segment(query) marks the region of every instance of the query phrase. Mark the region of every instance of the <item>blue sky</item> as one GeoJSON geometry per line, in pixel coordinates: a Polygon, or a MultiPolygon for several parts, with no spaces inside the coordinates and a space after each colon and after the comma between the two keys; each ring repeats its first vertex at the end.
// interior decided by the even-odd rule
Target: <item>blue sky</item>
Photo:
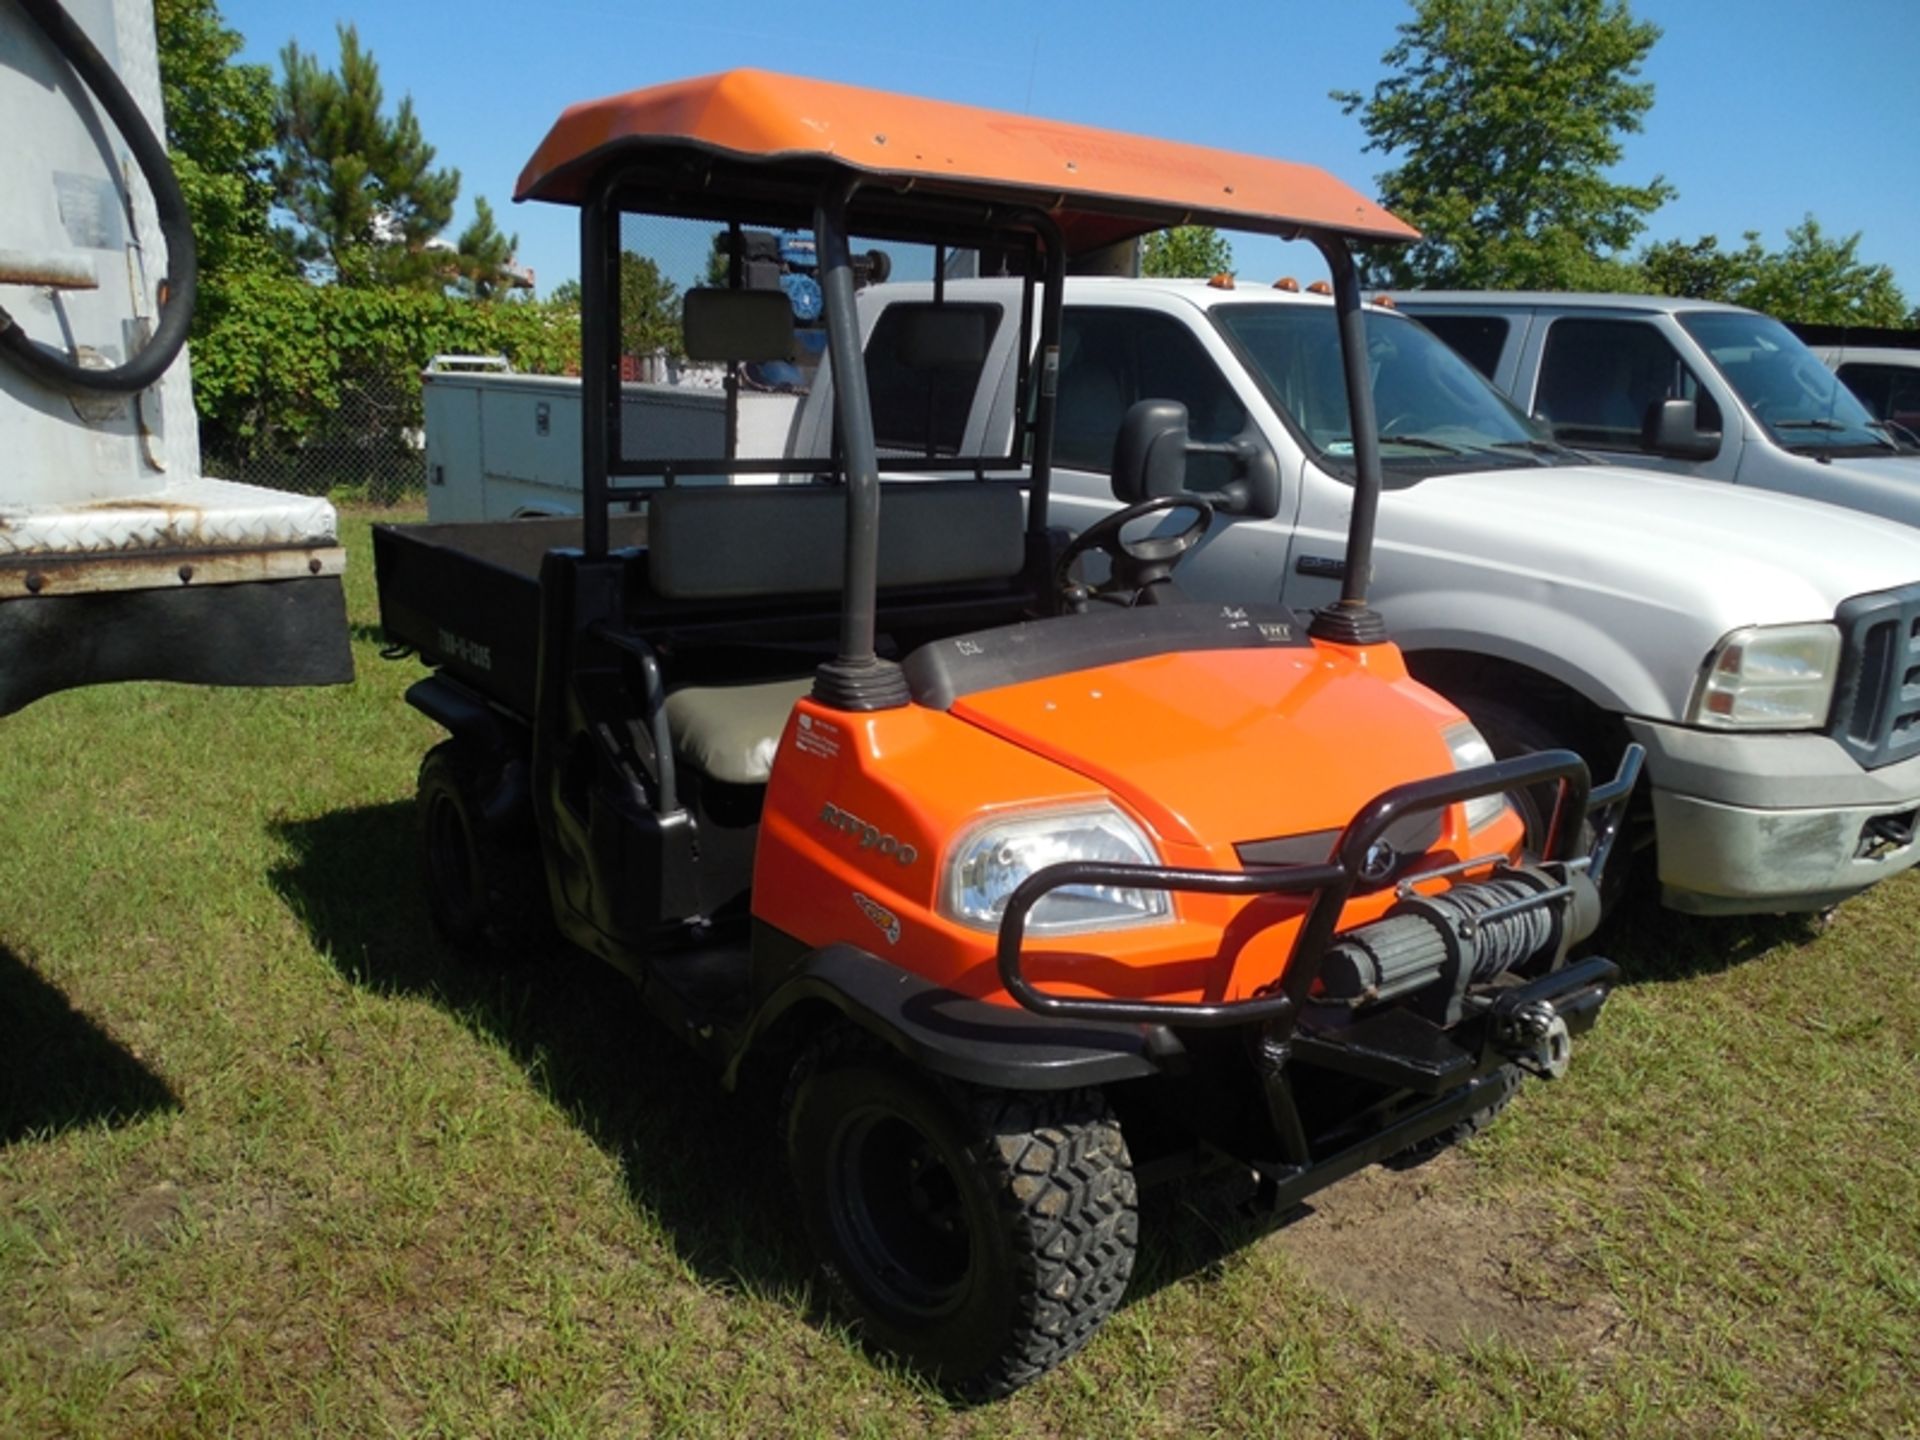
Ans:
{"type": "MultiPolygon", "coordinates": [[[[1362,151],[1364,132],[1326,96],[1330,88],[1369,90],[1381,74],[1379,58],[1410,11],[1405,0],[1223,0],[1191,12],[1177,2],[901,4],[897,3],[622,4],[609,0],[391,0],[387,3],[221,0],[226,21],[247,38],[243,58],[272,64],[289,38],[329,62],[337,57],[335,22],[353,22],[379,62],[390,102],[410,92],[428,139],[462,175],[461,225],[476,193],[488,197],[545,291],[577,270],[573,210],[508,202],[520,167],[567,103],[745,64],[1282,157],[1319,165],[1367,191],[1387,160],[1362,151]]],[[[1634,0],[1633,12],[1664,29],[1643,75],[1657,90],[1644,133],[1628,137],[1618,177],[1638,184],[1660,173],[1679,191],[1652,219],[1648,239],[1717,234],[1725,245],[1756,228],[1771,248],[1809,211],[1832,233],[1863,232],[1862,257],[1891,265],[1910,303],[1920,304],[1920,0],[1634,0]]],[[[1242,274],[1318,273],[1305,247],[1242,238],[1235,252],[1242,274]]]]}

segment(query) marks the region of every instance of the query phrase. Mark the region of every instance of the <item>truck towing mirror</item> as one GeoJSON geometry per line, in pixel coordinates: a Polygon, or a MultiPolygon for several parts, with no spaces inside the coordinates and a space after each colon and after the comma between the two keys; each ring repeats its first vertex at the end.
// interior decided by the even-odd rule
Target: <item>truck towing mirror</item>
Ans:
{"type": "Polygon", "coordinates": [[[1182,493],[1185,488],[1186,460],[1189,447],[1187,406],[1179,402],[1161,399],[1139,400],[1126,411],[1116,437],[1111,472],[1111,487],[1114,497],[1128,506],[1153,497],[1182,493]]]}
{"type": "Polygon", "coordinates": [[[1719,431],[1702,431],[1699,426],[1697,401],[1689,399],[1670,399],[1650,405],[1643,427],[1642,441],[1646,449],[1664,457],[1693,460],[1710,459],[1719,452],[1722,437],[1719,431]]]}
{"type": "Polygon", "coordinates": [[[1127,410],[1116,438],[1111,475],[1112,494],[1124,504],[1187,492],[1187,459],[1195,454],[1222,454],[1231,457],[1234,478],[1222,487],[1201,492],[1221,514],[1273,516],[1278,513],[1280,483],[1277,458],[1253,428],[1222,444],[1195,442],[1189,439],[1187,409],[1182,403],[1158,398],[1137,401],[1127,410]]]}

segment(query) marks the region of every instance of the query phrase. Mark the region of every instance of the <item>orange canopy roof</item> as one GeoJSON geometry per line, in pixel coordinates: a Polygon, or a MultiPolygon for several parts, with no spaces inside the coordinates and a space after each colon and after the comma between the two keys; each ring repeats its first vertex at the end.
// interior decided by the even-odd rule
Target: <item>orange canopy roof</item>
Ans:
{"type": "Polygon", "coordinates": [[[1315,166],[744,68],[578,104],[565,111],[520,175],[514,198],[579,203],[593,165],[629,148],[686,146],[755,161],[826,161],[931,190],[1018,192],[1060,219],[1072,245],[1103,244],[1165,226],[1190,222],[1266,232],[1309,226],[1368,239],[1400,241],[1417,238],[1416,230],[1315,166]]]}

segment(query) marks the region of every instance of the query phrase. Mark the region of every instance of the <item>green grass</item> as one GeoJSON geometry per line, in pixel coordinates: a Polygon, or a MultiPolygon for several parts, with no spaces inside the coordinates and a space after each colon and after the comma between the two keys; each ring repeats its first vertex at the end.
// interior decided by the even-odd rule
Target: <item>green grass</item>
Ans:
{"type": "Polygon", "coordinates": [[[582,960],[494,973],[460,966],[431,941],[412,861],[412,775],[437,732],[399,699],[419,667],[378,659],[365,517],[350,524],[359,681],[334,691],[244,693],[133,685],[55,696],[0,724],[8,844],[0,857],[0,1435],[893,1435],[1910,1435],[1920,1430],[1920,1073],[1919,883],[1902,879],[1844,907],[1824,934],[1791,922],[1692,922],[1637,907],[1612,947],[1632,974],[1562,1085],[1532,1087],[1485,1139],[1412,1175],[1362,1177],[1281,1234],[1248,1234],[1206,1193],[1160,1197],[1131,1302],[1077,1361],[1005,1404],[963,1411],[870,1359],[813,1306],[764,1104],[725,1096],[614,975],[582,960]]]}

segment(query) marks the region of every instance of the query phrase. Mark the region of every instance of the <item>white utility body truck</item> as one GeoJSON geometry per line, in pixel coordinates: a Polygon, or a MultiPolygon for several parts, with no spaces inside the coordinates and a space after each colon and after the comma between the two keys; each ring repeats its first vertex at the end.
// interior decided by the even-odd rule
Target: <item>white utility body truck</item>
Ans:
{"type": "Polygon", "coordinates": [[[352,677],[335,510],[324,500],[245,486],[202,474],[185,338],[195,290],[194,238],[164,149],[153,12],[142,0],[21,0],[0,10],[0,208],[0,715],[56,690],[115,680],[151,679],[249,685],[343,682],[352,677]]]}

